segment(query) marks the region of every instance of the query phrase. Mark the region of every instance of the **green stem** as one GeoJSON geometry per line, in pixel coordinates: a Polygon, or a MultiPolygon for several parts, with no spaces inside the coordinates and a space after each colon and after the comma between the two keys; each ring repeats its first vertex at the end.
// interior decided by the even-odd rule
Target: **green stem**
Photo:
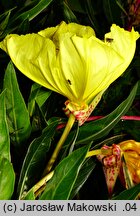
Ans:
{"type": "Polygon", "coordinates": [[[46,167],[44,171],[43,176],[50,172],[51,169],[54,163],[55,162],[60,150],[66,139],[75,121],[75,116],[72,114],[70,114],[68,121],[61,137],[57,144],[55,149],[46,167]]]}

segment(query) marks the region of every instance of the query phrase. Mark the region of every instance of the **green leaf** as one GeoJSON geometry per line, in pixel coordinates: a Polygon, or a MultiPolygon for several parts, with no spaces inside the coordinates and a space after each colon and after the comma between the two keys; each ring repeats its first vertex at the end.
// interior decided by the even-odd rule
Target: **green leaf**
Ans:
{"type": "Polygon", "coordinates": [[[78,22],[77,18],[76,17],[68,5],[64,2],[63,3],[63,11],[65,20],[67,20],[69,22],[78,22]]]}
{"type": "Polygon", "coordinates": [[[94,169],[96,165],[96,162],[94,161],[90,158],[91,159],[87,159],[82,166],[79,172],[79,174],[77,178],[71,193],[70,198],[71,199],[75,198],[74,197],[79,191],[87,180],[91,173],[94,169]]]}
{"type": "Polygon", "coordinates": [[[50,5],[49,4],[54,0],[40,0],[36,5],[27,11],[23,12],[22,14],[21,12],[19,16],[15,16],[15,17],[13,20],[12,19],[10,24],[13,26],[14,24],[16,27],[16,24],[19,20],[22,21],[26,19],[27,17],[29,20],[30,21],[33,19],[46,8],[50,5]]]}
{"type": "Polygon", "coordinates": [[[54,174],[51,180],[47,183],[46,188],[44,192],[41,196],[40,199],[51,200],[65,200],[69,199],[70,195],[76,180],[80,169],[85,159],[85,157],[89,148],[89,145],[87,145],[75,151],[61,161],[54,171],[54,174]]]}
{"type": "Polygon", "coordinates": [[[113,198],[113,200],[135,200],[139,194],[140,192],[140,184],[137,185],[129,189],[125,190],[118,195],[113,198]]]}
{"type": "Polygon", "coordinates": [[[15,176],[13,168],[11,163],[6,158],[0,157],[0,200],[6,200],[10,199],[12,195],[14,190],[15,176]]]}
{"type": "Polygon", "coordinates": [[[122,141],[122,138],[126,137],[125,136],[125,134],[121,134],[119,135],[115,135],[117,136],[110,137],[106,139],[105,139],[99,143],[95,145],[94,146],[92,149],[89,150],[91,150],[98,149],[102,147],[104,145],[108,145],[109,146],[113,144],[111,143],[116,143],[116,144],[122,141]]]}
{"type": "Polygon", "coordinates": [[[23,98],[19,89],[15,71],[12,63],[10,62],[6,70],[4,78],[4,83],[3,87],[5,90],[5,99],[7,114],[7,120],[9,128],[11,140],[14,144],[15,145],[19,145],[29,137],[31,130],[29,115],[23,98]]]}
{"type": "Polygon", "coordinates": [[[5,158],[10,161],[10,144],[9,133],[7,124],[6,115],[5,102],[4,98],[5,100],[5,92],[4,92],[0,94],[0,156],[5,158]]]}
{"type": "Polygon", "coordinates": [[[4,31],[8,24],[11,12],[11,10],[8,11],[0,15],[0,35],[2,35],[3,31],[4,31]]]}
{"type": "Polygon", "coordinates": [[[45,128],[41,136],[33,140],[29,147],[26,157],[25,157],[21,172],[19,181],[18,186],[18,193],[20,198],[37,182],[42,174],[45,167],[46,157],[46,155],[49,150],[51,143],[52,140],[55,133],[55,129],[56,129],[58,123],[56,122],[49,125],[49,126],[45,128]]]}
{"type": "Polygon", "coordinates": [[[35,200],[35,196],[33,190],[34,189],[31,189],[24,198],[24,200],[35,200]]]}
{"type": "Polygon", "coordinates": [[[90,141],[94,141],[107,135],[110,131],[119,121],[121,117],[122,116],[128,111],[135,97],[137,91],[138,83],[133,87],[133,88],[130,94],[127,99],[122,102],[114,111],[105,117],[101,119],[91,122],[86,124],[81,127],[80,128],[76,144],[84,144],[90,141]]]}
{"type": "Polygon", "coordinates": [[[73,139],[71,141],[70,149],[69,150],[69,154],[71,154],[75,146],[75,143],[77,139],[79,131],[79,126],[77,122],[77,130],[76,128],[75,133],[73,139]]]}
{"type": "Polygon", "coordinates": [[[38,84],[34,83],[32,86],[31,91],[29,98],[28,105],[28,109],[30,116],[32,116],[34,112],[35,108],[35,104],[37,103],[40,108],[42,107],[45,102],[49,97],[51,95],[51,91],[48,91],[44,88],[38,84]]]}

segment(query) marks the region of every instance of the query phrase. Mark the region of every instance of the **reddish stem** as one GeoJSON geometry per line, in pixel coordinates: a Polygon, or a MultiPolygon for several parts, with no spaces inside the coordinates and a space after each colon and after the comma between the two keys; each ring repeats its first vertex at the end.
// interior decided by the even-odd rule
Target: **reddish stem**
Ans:
{"type": "MultiPolygon", "coordinates": [[[[140,121],[140,116],[123,116],[122,115],[121,120],[136,120],[140,121]]],[[[105,117],[103,116],[92,116],[88,118],[87,121],[91,121],[105,117]]]]}
{"type": "MultiPolygon", "coordinates": [[[[123,116],[122,115],[121,120],[131,120],[140,121],[140,116],[123,116]]],[[[86,121],[86,122],[93,121],[100,119],[106,116],[90,116],[86,121]]],[[[66,124],[64,123],[60,124],[59,124],[57,128],[58,129],[64,128],[66,124]]]]}

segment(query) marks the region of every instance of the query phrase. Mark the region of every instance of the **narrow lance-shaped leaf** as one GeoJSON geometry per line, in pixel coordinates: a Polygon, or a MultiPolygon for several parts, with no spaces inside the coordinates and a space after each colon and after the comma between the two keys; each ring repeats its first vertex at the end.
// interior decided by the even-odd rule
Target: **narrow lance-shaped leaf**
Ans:
{"type": "Polygon", "coordinates": [[[8,24],[11,11],[10,10],[6,12],[1,15],[0,16],[0,35],[1,35],[7,26],[7,24],[8,24]],[[2,20],[2,21],[1,22],[1,20],[2,20]]]}
{"type": "Polygon", "coordinates": [[[9,133],[7,124],[6,115],[5,100],[3,99],[5,99],[4,95],[5,97],[5,92],[4,92],[0,94],[0,153],[1,157],[3,157],[9,160],[10,162],[10,144],[9,133]]]}
{"type": "Polygon", "coordinates": [[[137,185],[129,189],[123,191],[118,195],[113,198],[113,200],[135,200],[138,196],[140,192],[140,184],[137,185]]]}
{"type": "MultiPolygon", "coordinates": [[[[12,7],[7,7],[8,9],[11,8],[10,10],[6,10],[5,12],[0,15],[0,39],[2,39],[8,34],[6,33],[10,33],[8,26],[11,20],[11,13],[13,9],[14,11],[15,7],[13,6],[14,7],[10,6],[12,7]]],[[[7,6],[5,0],[4,1],[6,6],[7,6]]]]}
{"type": "Polygon", "coordinates": [[[33,19],[35,17],[46,8],[48,7],[48,5],[54,0],[40,0],[34,7],[27,11],[22,13],[18,16],[16,16],[13,20],[12,19],[10,24],[12,25],[16,25],[16,22],[19,20],[23,21],[24,20],[28,17],[29,21],[33,19]]]}
{"type": "Polygon", "coordinates": [[[94,169],[96,165],[96,163],[94,159],[93,161],[90,157],[90,159],[87,159],[83,164],[81,168],[75,183],[72,191],[70,197],[70,199],[73,199],[76,194],[77,196],[77,194],[87,180],[91,173],[94,169]]]}
{"type": "Polygon", "coordinates": [[[89,145],[87,145],[77,150],[76,150],[60,162],[54,171],[54,174],[51,180],[47,183],[46,188],[44,192],[41,196],[40,199],[51,200],[65,200],[69,199],[70,195],[76,180],[80,169],[85,159],[86,154],[89,149],[89,145]]]}
{"type": "Polygon", "coordinates": [[[6,70],[4,78],[4,86],[3,84],[5,91],[5,100],[7,112],[7,120],[11,137],[12,142],[16,145],[19,145],[29,137],[31,130],[29,115],[23,98],[19,89],[15,71],[12,63],[10,62],[6,70]]]}
{"type": "MultiPolygon", "coordinates": [[[[28,11],[21,12],[21,10],[15,13],[16,14],[12,17],[10,17],[10,23],[9,21],[7,27],[0,38],[2,38],[6,37],[6,35],[11,33],[16,30],[18,30],[18,29],[21,24],[22,23],[26,20],[28,19],[30,21],[32,20],[38,15],[45,9],[46,9],[53,0],[43,0],[37,1],[37,0],[35,1],[31,1],[31,3],[27,5],[27,7],[27,8],[31,7],[29,8],[31,9],[25,9],[28,11]]],[[[24,10],[26,7],[26,5],[25,7],[24,5],[24,10]]],[[[14,4],[13,7],[15,6],[14,4]]],[[[21,28],[20,29],[21,31],[21,28]]],[[[24,29],[23,30],[24,32],[24,29]]]]}
{"type": "Polygon", "coordinates": [[[18,185],[18,194],[20,198],[38,181],[42,174],[45,167],[46,157],[47,153],[49,150],[51,142],[55,133],[55,129],[56,129],[58,123],[56,122],[49,125],[49,126],[45,128],[41,136],[35,139],[30,145],[23,164],[22,168],[18,185]]]}
{"type": "Polygon", "coordinates": [[[135,97],[137,91],[138,83],[133,87],[133,88],[130,94],[127,99],[122,102],[114,111],[105,117],[101,119],[86,124],[81,127],[80,128],[76,144],[83,144],[93,140],[96,140],[108,134],[113,127],[118,123],[121,117],[122,116],[128,111],[135,97]]]}
{"type": "Polygon", "coordinates": [[[13,168],[11,163],[6,158],[0,157],[0,200],[5,200],[10,199],[12,195],[14,190],[15,176],[13,168]]]}
{"type": "Polygon", "coordinates": [[[12,165],[10,161],[10,144],[9,133],[6,118],[6,112],[4,96],[5,96],[5,92],[2,92],[0,96],[0,200],[3,200],[10,199],[14,190],[15,175],[14,172],[12,165]]]}
{"type": "Polygon", "coordinates": [[[76,17],[68,5],[64,2],[63,3],[63,11],[65,19],[69,21],[70,22],[78,22],[77,18],[76,17]]]}

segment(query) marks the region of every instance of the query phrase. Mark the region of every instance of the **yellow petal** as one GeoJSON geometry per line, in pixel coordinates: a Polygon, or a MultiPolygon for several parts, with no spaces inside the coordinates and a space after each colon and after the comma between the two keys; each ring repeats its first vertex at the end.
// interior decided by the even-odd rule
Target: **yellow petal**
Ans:
{"type": "Polygon", "coordinates": [[[120,147],[123,152],[128,151],[133,151],[139,154],[140,154],[140,142],[137,142],[133,140],[127,140],[125,141],[124,141],[120,143],[119,144],[120,147]]]}
{"type": "Polygon", "coordinates": [[[69,90],[70,80],[64,76],[61,70],[59,62],[59,58],[57,57],[57,53],[56,48],[53,42],[52,41],[37,34],[28,34],[24,36],[12,35],[10,35],[4,39],[4,41],[0,43],[0,47],[9,54],[10,57],[13,62],[20,71],[29,78],[34,81],[47,88],[57,92],[73,100],[74,96],[72,94],[69,90]]]}
{"type": "Polygon", "coordinates": [[[54,74],[52,74],[53,66],[56,62],[56,54],[55,47],[53,43],[53,42],[48,39],[44,39],[44,38],[36,34],[30,34],[23,36],[13,35],[6,37],[5,40],[1,44],[1,48],[2,48],[7,51],[13,62],[20,71],[25,75],[34,81],[45,87],[58,92],[63,93],[57,87],[55,78],[54,77],[56,72],[57,74],[54,67],[54,74]]]}
{"type": "Polygon", "coordinates": [[[94,29],[89,26],[86,26],[75,23],[72,23],[66,24],[63,20],[60,24],[55,27],[46,28],[46,29],[39,32],[37,33],[44,37],[51,38],[52,40],[52,37],[57,38],[59,38],[60,35],[70,32],[68,33],[71,33],[71,35],[76,35],[80,37],[84,37],[88,38],[94,35],[95,35],[94,29]]]}
{"type": "Polygon", "coordinates": [[[94,35],[95,37],[95,33],[93,29],[94,28],[92,28],[89,26],[80,25],[76,23],[70,23],[66,26],[68,26],[68,31],[73,33],[73,35],[76,35],[80,37],[84,37],[88,38],[94,35]]]}
{"type": "Polygon", "coordinates": [[[63,39],[60,43],[60,62],[64,76],[71,81],[71,85],[69,87],[72,93],[75,97],[77,101],[86,101],[94,98],[98,93],[104,89],[109,86],[112,81],[110,78],[118,66],[123,63],[122,57],[112,49],[104,43],[93,36],[89,38],[81,38],[76,36],[70,37],[72,38],[67,37],[63,38],[63,39]]]}
{"type": "Polygon", "coordinates": [[[84,37],[88,38],[94,35],[95,35],[95,33],[93,29],[89,26],[86,26],[75,23],[72,23],[66,24],[63,20],[60,24],[55,27],[47,28],[46,29],[39,32],[37,33],[40,35],[44,37],[49,38],[54,42],[58,49],[59,49],[59,43],[62,38],[63,41],[63,37],[65,33],[66,34],[70,37],[74,35],[76,35],[80,37],[84,37]]]}
{"type": "Polygon", "coordinates": [[[46,38],[53,39],[53,37],[59,26],[55,26],[57,27],[49,27],[44,30],[39,31],[38,34],[46,38]]]}
{"type": "Polygon", "coordinates": [[[112,78],[112,82],[120,76],[127,68],[131,62],[133,58],[135,52],[136,46],[136,41],[139,37],[139,33],[134,31],[134,29],[133,28],[131,32],[125,30],[114,24],[113,24],[111,28],[111,32],[106,34],[105,36],[105,40],[106,44],[116,51],[120,55],[121,55],[124,60],[123,64],[118,67],[118,68],[115,72],[112,78]],[[111,42],[109,43],[107,42],[107,38],[111,39],[111,42]]]}
{"type": "Polygon", "coordinates": [[[129,170],[131,177],[134,183],[140,183],[140,142],[137,142],[133,140],[127,140],[125,141],[124,141],[120,143],[119,144],[120,147],[123,153],[125,160],[126,165],[129,170]]]}
{"type": "Polygon", "coordinates": [[[129,163],[126,163],[128,169],[132,179],[132,181],[136,184],[140,183],[140,168],[136,166],[130,161],[127,162],[129,163]]]}
{"type": "MultiPolygon", "coordinates": [[[[79,102],[79,104],[82,100],[83,91],[85,86],[84,82],[85,82],[86,73],[83,77],[83,71],[85,71],[85,64],[84,59],[81,59],[81,58],[78,51],[75,49],[75,45],[73,43],[72,39],[68,37],[66,37],[61,41],[60,42],[60,50],[58,54],[59,55],[60,63],[60,67],[62,68],[62,72],[66,79],[67,80],[71,81],[70,82],[69,88],[71,92],[75,99],[73,102],[79,102]]],[[[70,98],[69,98],[70,100],[72,99],[70,98]]]]}
{"type": "Polygon", "coordinates": [[[132,50],[136,49],[135,48],[135,43],[136,41],[139,37],[139,33],[137,32],[132,28],[131,32],[129,31],[127,31],[114,24],[111,27],[111,32],[105,34],[105,42],[110,46],[117,52],[119,53],[124,57],[128,56],[132,56],[133,54],[134,53],[128,52],[128,47],[132,50]],[[109,43],[108,44],[107,39],[111,39],[111,42],[109,43]]]}

